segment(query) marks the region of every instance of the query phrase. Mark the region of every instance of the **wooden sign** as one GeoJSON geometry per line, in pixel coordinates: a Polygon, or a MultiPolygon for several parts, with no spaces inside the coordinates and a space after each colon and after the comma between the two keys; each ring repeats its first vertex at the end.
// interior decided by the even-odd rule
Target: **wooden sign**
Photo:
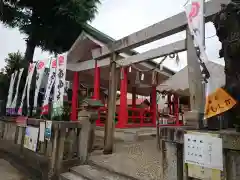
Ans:
{"type": "Polygon", "coordinates": [[[230,109],[237,103],[224,89],[220,88],[218,88],[215,92],[209,95],[206,99],[205,110],[205,114],[204,118],[206,119],[217,115],[229,110],[230,109]]]}

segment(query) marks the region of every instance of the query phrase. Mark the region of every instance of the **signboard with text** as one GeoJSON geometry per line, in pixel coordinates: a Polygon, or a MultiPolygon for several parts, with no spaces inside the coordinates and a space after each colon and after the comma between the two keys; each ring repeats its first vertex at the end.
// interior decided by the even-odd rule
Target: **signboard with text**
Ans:
{"type": "Polygon", "coordinates": [[[207,96],[206,100],[205,111],[205,119],[215,116],[229,110],[230,109],[236,104],[236,102],[224,89],[220,88],[218,88],[215,92],[207,96]]]}

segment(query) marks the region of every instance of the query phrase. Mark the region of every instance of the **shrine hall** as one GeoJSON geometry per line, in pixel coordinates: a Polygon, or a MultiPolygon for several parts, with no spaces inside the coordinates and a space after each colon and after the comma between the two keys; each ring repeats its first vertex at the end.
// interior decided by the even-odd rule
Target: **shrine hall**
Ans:
{"type": "MultiPolygon", "coordinates": [[[[157,102],[157,91],[156,87],[169,78],[174,75],[174,72],[165,67],[159,68],[154,61],[150,60],[136,64],[133,66],[121,66],[121,64],[117,64],[117,76],[116,80],[117,86],[117,90],[120,94],[119,100],[119,104],[116,108],[115,123],[116,128],[145,127],[156,127],[158,110],[156,100],[157,102]],[[139,96],[150,97],[150,101],[149,106],[137,106],[137,97],[139,96]],[[153,73],[152,69],[156,72],[156,81],[154,84],[152,80],[153,73]],[[128,96],[130,93],[131,95],[132,104],[130,106],[128,96]]],[[[72,107],[71,120],[77,120],[77,112],[79,101],[79,95],[80,87],[82,84],[93,88],[92,98],[102,101],[105,106],[98,109],[99,113],[99,118],[96,123],[97,126],[103,126],[107,116],[107,97],[109,82],[109,66],[110,62],[107,58],[96,61],[94,58],[94,49],[105,46],[115,41],[114,39],[101,32],[89,25],[86,25],[83,31],[74,43],[68,52],[67,73],[67,81],[72,82],[72,100],[71,105],[72,107]]],[[[139,54],[135,51],[128,51],[118,54],[117,59],[126,58],[139,54]]]]}

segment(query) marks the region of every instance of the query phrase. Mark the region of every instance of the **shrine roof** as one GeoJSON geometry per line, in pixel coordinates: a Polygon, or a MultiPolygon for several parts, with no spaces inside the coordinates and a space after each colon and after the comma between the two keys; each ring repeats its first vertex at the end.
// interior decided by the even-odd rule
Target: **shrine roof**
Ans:
{"type": "MultiPolygon", "coordinates": [[[[188,72],[188,66],[187,66],[181,70],[171,77],[162,83],[157,87],[157,90],[161,91],[165,91],[174,92],[180,95],[189,96],[189,91],[188,72]]],[[[209,81],[210,88],[209,91],[211,92],[217,88],[219,88],[225,85],[225,79],[224,66],[211,61],[209,61],[205,63],[208,70],[210,74],[211,78],[209,81]]]]}

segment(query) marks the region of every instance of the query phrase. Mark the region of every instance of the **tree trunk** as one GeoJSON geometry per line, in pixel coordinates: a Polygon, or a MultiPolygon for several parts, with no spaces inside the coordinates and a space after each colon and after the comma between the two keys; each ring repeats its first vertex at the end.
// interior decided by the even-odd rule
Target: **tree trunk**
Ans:
{"type": "MultiPolygon", "coordinates": [[[[240,4],[237,0],[231,0],[235,3],[230,3],[226,5],[222,5],[222,8],[220,12],[216,14],[213,20],[214,25],[216,29],[217,36],[219,37],[219,40],[222,44],[222,48],[219,53],[220,57],[224,57],[225,65],[225,70],[226,80],[225,89],[236,101],[240,101],[240,60],[239,62],[240,53],[239,48],[240,50],[240,20],[239,22],[240,16],[239,12],[240,10],[239,6],[240,4]]],[[[228,120],[231,125],[235,124],[236,125],[240,126],[240,105],[238,102],[233,108],[223,114],[228,120]]]]}
{"type": "Polygon", "coordinates": [[[24,60],[28,62],[33,62],[33,58],[36,45],[35,41],[34,40],[32,35],[30,35],[27,41],[26,45],[26,49],[25,53],[24,60]]]}
{"type": "MultiPolygon", "coordinates": [[[[235,100],[239,101],[240,99],[240,60],[239,62],[238,58],[234,58],[226,57],[226,53],[227,54],[226,52],[224,57],[225,63],[225,70],[226,80],[225,89],[235,100]]],[[[231,121],[232,125],[238,125],[240,124],[239,120],[240,116],[240,106],[238,102],[237,105],[228,112],[227,115],[228,119],[231,121]]]]}
{"type": "Polygon", "coordinates": [[[31,23],[29,29],[30,27],[30,32],[28,38],[26,42],[26,48],[24,60],[27,62],[33,62],[34,50],[35,52],[36,44],[37,44],[36,37],[37,39],[36,35],[37,29],[36,29],[38,22],[39,24],[38,20],[38,16],[35,10],[33,8],[32,10],[31,23]]]}

